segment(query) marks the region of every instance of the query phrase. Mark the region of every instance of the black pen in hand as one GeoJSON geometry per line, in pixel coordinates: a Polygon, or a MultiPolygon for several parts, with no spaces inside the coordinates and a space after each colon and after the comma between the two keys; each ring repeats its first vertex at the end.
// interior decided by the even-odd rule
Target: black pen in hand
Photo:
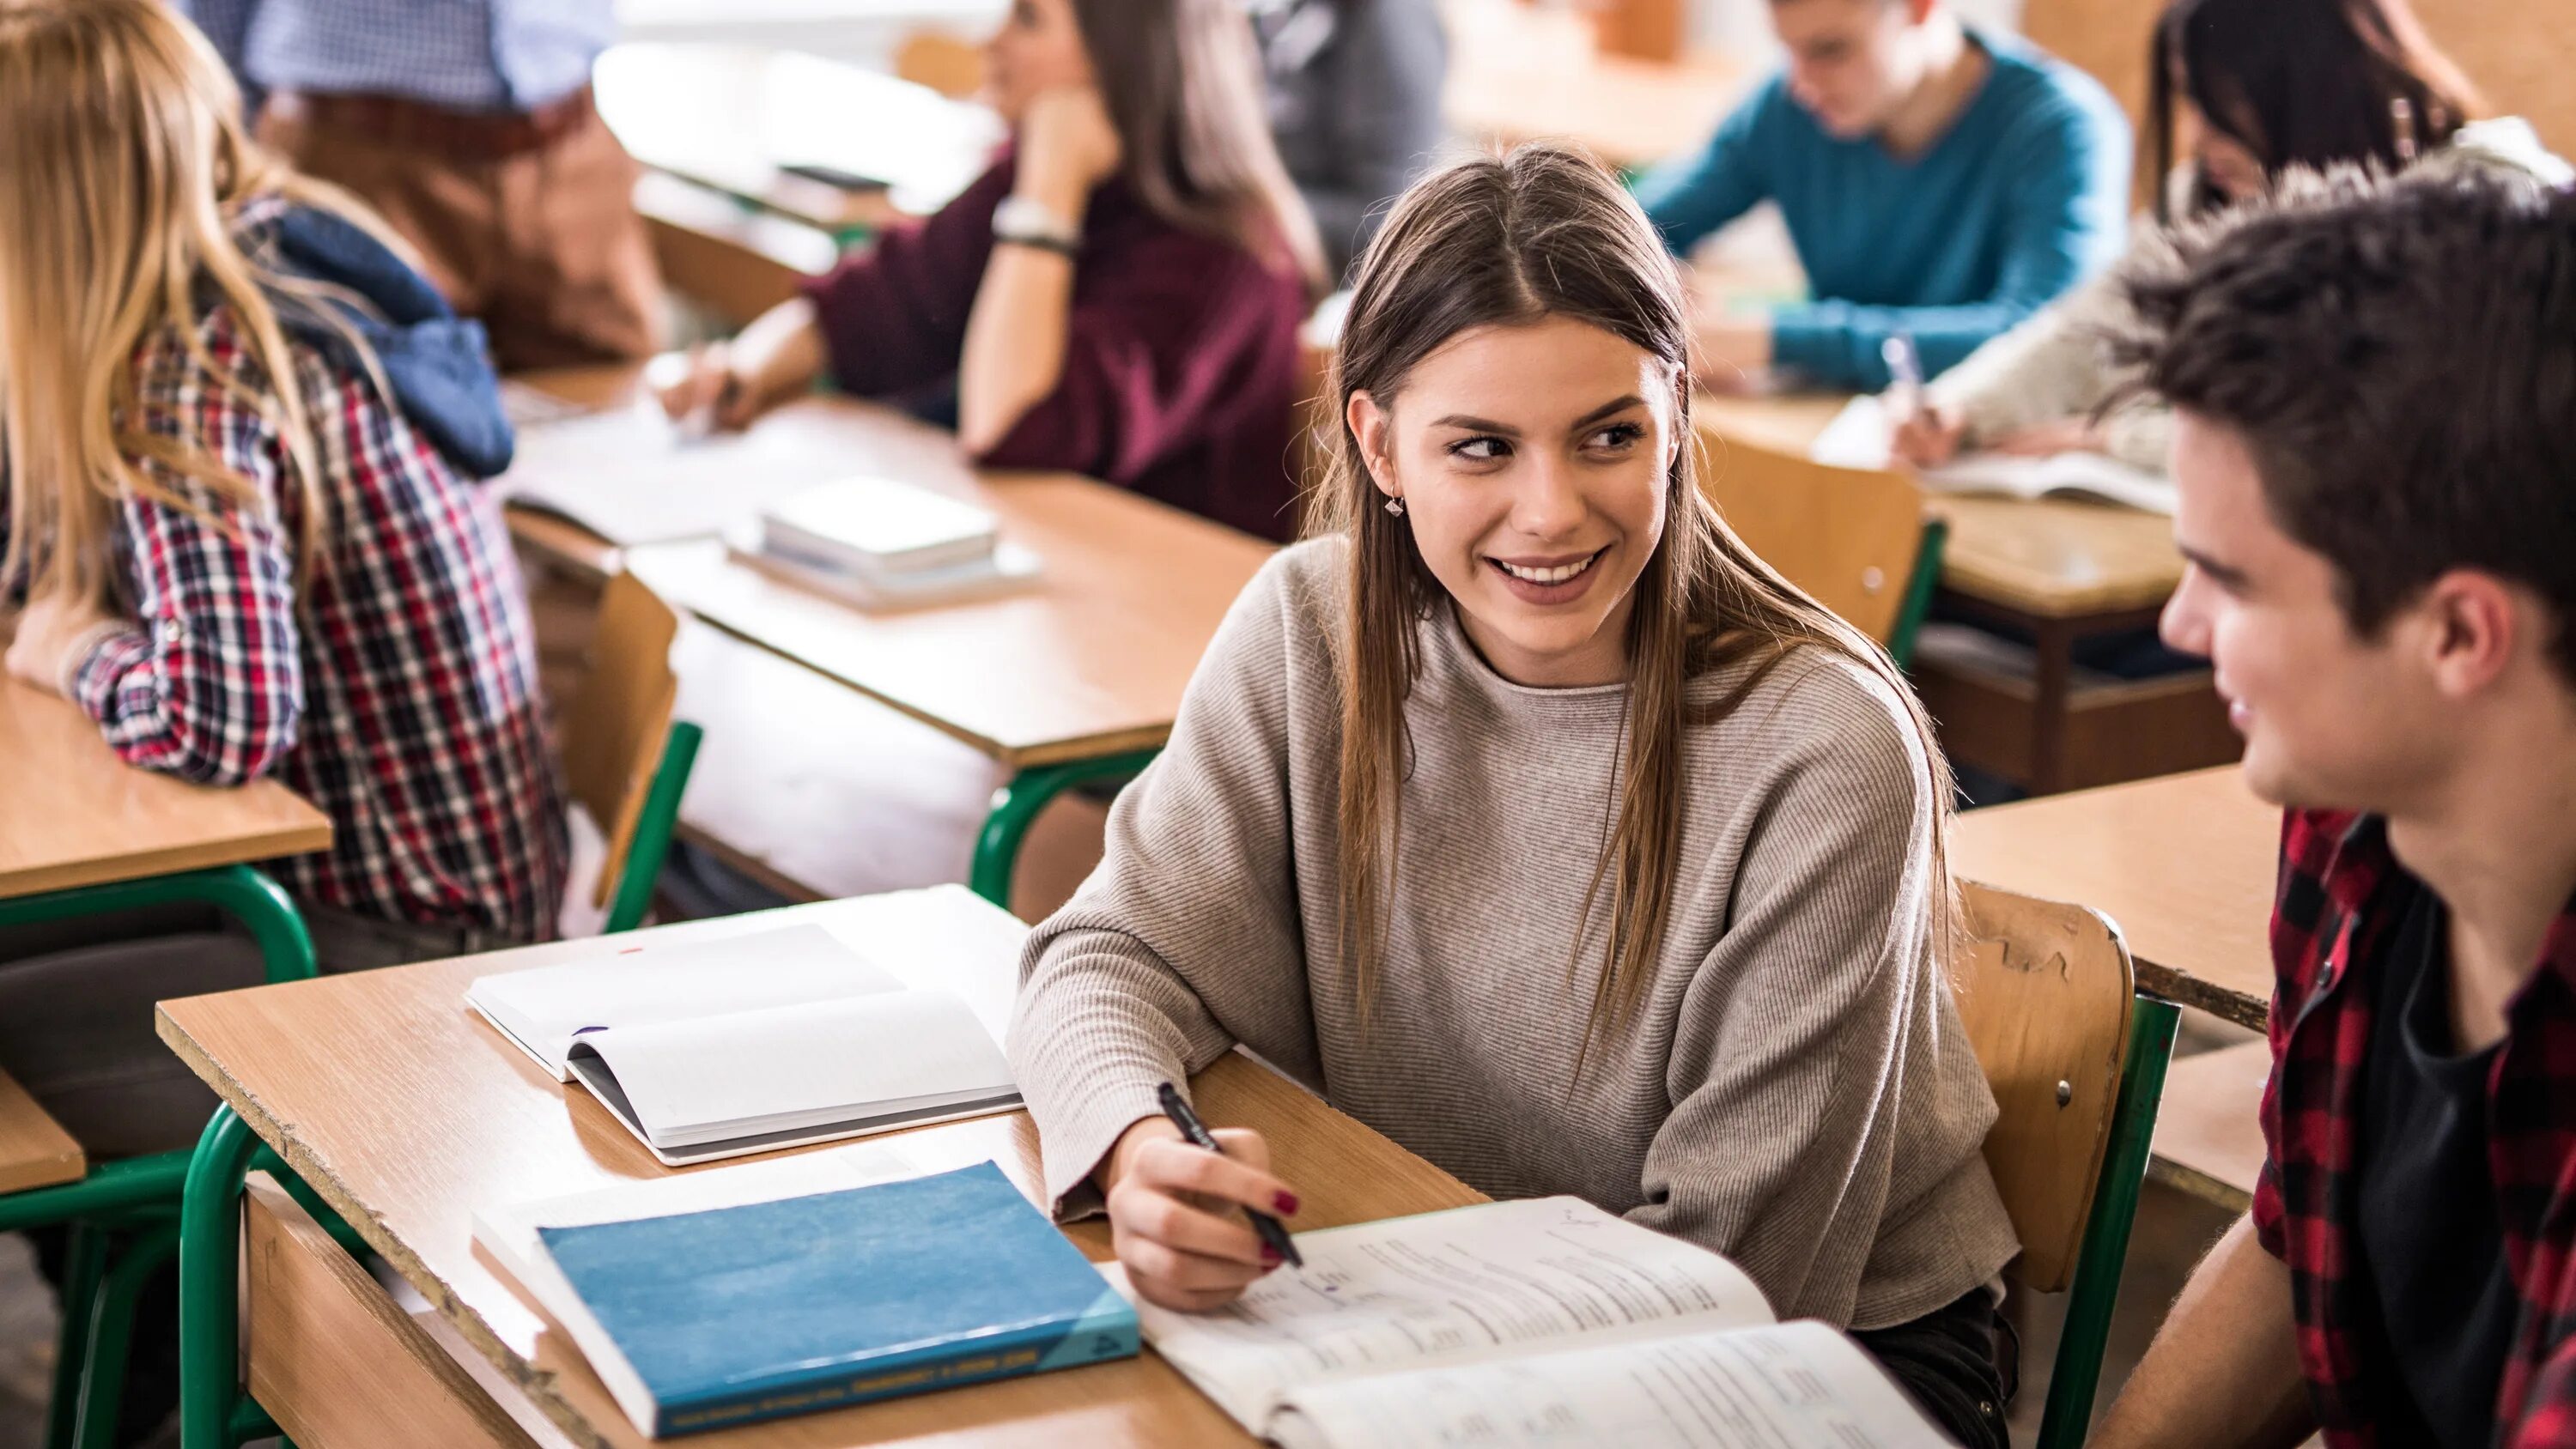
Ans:
{"type": "MultiPolygon", "coordinates": [[[[1165,1115],[1179,1128],[1186,1140],[1201,1149],[1223,1155],[1221,1147],[1171,1082],[1163,1082],[1157,1089],[1158,1101],[1165,1115]]],[[[1262,1242],[1292,1267],[1303,1268],[1302,1258],[1284,1227],[1273,1215],[1246,1207],[1244,1211],[1262,1242]]]]}

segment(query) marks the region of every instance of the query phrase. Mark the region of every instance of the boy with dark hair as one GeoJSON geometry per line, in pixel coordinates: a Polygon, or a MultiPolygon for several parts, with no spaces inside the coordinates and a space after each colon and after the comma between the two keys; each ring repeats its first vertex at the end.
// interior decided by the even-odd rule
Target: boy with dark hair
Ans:
{"type": "Polygon", "coordinates": [[[1695,323],[1695,366],[1712,386],[1739,387],[1743,377],[1775,366],[1821,386],[1879,391],[1892,381],[1884,344],[1907,337],[1926,375],[1937,374],[2115,259],[2122,250],[2131,166],[2131,130],[2116,102],[2089,76],[2013,38],[1965,26],[1946,0],[1773,0],[1769,7],[1787,62],[1723,121],[1704,149],[1658,167],[1637,186],[1638,200],[1677,255],[1767,198],[1778,204],[1812,291],[1812,301],[1745,316],[1712,297],[1695,323]]]}
{"type": "Polygon", "coordinates": [[[2274,1073],[2261,1109],[2268,1151],[2253,1210],[2205,1259],[2094,1442],[2098,1445],[2288,1445],[2319,1429],[2330,1445],[2576,1445],[2576,898],[2576,195],[2473,177],[2291,185],[2280,203],[2193,237],[2128,280],[2143,329],[2120,349],[2175,408],[2176,534],[2190,567],[2162,622],[2168,643],[2212,658],[2256,791],[2287,806],[2275,924],[2274,1073]]]}

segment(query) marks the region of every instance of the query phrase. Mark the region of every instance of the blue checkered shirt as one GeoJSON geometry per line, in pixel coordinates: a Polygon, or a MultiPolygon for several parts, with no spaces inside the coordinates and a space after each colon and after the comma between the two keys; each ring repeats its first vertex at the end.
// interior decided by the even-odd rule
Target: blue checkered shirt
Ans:
{"type": "Polygon", "coordinates": [[[469,110],[530,112],[589,82],[593,61],[618,36],[613,0],[178,0],[178,6],[204,31],[241,82],[254,115],[262,95],[279,88],[333,94],[382,94],[469,110]]]}

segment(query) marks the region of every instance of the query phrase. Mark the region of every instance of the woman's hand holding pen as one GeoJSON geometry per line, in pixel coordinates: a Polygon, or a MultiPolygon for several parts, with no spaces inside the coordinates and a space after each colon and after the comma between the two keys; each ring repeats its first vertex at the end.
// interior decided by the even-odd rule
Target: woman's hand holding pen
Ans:
{"type": "Polygon", "coordinates": [[[1937,403],[1926,402],[1894,421],[1890,439],[1890,451],[1897,460],[1917,468],[1939,467],[1951,462],[1961,450],[1965,435],[1965,424],[1953,410],[1937,403]]]}
{"type": "Polygon", "coordinates": [[[696,433],[745,428],[769,407],[809,386],[825,365],[823,342],[812,304],[801,297],[779,304],[753,321],[735,340],[691,348],[679,380],[657,388],[658,398],[667,415],[685,430],[696,433]]]}
{"type": "Polygon", "coordinates": [[[1298,1205],[1295,1191],[1268,1172],[1269,1152],[1259,1133],[1245,1129],[1217,1129],[1224,1156],[1190,1145],[1171,1121],[1157,1117],[1140,1119],[1117,1140],[1101,1172],[1116,1255],[1143,1299],[1168,1309],[1196,1312],[1223,1306],[1280,1263],[1243,1216],[1243,1209],[1293,1217],[1298,1205]]]}

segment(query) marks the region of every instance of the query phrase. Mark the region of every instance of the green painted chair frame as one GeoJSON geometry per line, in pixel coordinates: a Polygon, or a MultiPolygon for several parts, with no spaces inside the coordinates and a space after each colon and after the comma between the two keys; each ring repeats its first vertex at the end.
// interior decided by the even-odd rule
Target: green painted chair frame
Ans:
{"type": "Polygon", "coordinates": [[[1915,561],[1906,586],[1906,593],[1890,631],[1886,646],[1891,659],[1901,669],[1909,668],[1921,627],[1929,615],[1942,570],[1949,527],[1947,519],[1935,516],[1925,518],[1915,561]]]}
{"type": "MultiPolygon", "coordinates": [[[[257,1138],[229,1106],[219,1106],[192,1154],[169,1154],[180,1161],[183,1190],[175,1242],[180,1274],[181,1443],[184,1449],[228,1449],[279,1430],[239,1383],[238,1294],[239,1203],[247,1174],[254,1168],[270,1172],[353,1257],[368,1251],[362,1236],[331,1210],[289,1166],[257,1138]]],[[[603,928],[604,935],[632,929],[644,920],[677,823],[680,803],[704,734],[700,726],[677,720],[669,728],[603,928]]]]}
{"type": "Polygon", "coordinates": [[[1025,769],[995,793],[970,864],[970,889],[992,903],[1008,910],[1010,889],[1018,857],[1031,824],[1045,806],[1068,789],[1087,782],[1132,778],[1161,752],[1155,748],[1025,769]]]}
{"type": "Polygon", "coordinates": [[[2179,1009],[2172,1003],[2143,995],[2135,998],[2112,1122],[2073,1277],[2035,1449],[2078,1449],[2089,1432],[2092,1408],[2179,1021],[2179,1009]]]}
{"type": "MultiPolygon", "coordinates": [[[[68,1225],[70,1237],[56,1364],[43,1437],[45,1449],[105,1449],[115,1439],[138,1298],[153,1276],[175,1254],[189,1151],[176,1151],[98,1163],[79,1181],[0,1196],[0,1232],[68,1225]]],[[[316,974],[313,947],[303,921],[286,893],[268,876],[245,864],[0,900],[0,926],[105,915],[172,904],[205,904],[222,911],[251,931],[270,983],[310,978],[316,974]]]]}

